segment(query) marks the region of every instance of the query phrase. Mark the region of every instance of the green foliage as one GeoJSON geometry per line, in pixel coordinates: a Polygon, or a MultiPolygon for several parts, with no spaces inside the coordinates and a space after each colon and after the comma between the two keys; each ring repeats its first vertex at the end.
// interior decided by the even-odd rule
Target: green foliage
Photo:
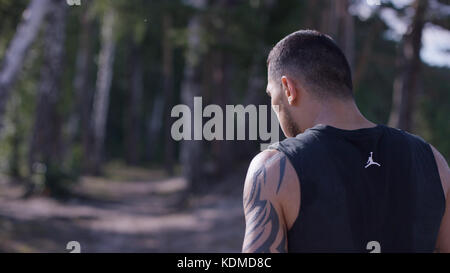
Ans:
{"type": "Polygon", "coordinates": [[[44,190],[50,195],[54,197],[65,197],[69,195],[71,191],[71,186],[76,182],[78,178],[78,174],[76,172],[76,168],[68,168],[66,169],[61,167],[60,163],[55,162],[50,164],[46,165],[46,171],[44,175],[44,190]]]}

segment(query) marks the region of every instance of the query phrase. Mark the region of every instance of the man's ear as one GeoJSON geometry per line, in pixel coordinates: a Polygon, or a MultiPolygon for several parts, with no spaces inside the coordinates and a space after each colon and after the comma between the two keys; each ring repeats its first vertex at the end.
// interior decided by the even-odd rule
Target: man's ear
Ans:
{"type": "Polygon", "coordinates": [[[288,77],[286,76],[282,76],[281,81],[286,98],[289,104],[290,105],[294,105],[299,96],[297,88],[294,81],[288,77]]]}

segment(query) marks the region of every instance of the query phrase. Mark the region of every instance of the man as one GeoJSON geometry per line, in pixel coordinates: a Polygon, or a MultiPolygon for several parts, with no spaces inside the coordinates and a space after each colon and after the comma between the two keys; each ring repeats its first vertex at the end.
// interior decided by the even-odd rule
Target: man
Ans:
{"type": "Polygon", "coordinates": [[[450,170],[442,155],[419,137],[400,130],[370,122],[360,113],[353,98],[350,68],[344,55],[331,38],[318,32],[307,30],[293,33],[281,40],[271,51],[268,58],[268,81],[267,92],[275,109],[282,129],[287,138],[257,155],[251,162],[245,182],[243,203],[246,221],[246,231],[242,252],[371,252],[450,252],[450,170]]]}

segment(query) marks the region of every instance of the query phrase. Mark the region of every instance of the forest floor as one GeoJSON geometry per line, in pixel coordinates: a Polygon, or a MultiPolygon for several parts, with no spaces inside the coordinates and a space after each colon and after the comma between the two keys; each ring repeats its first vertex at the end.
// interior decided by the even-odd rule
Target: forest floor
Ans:
{"type": "Polygon", "coordinates": [[[16,183],[11,182],[5,177],[0,179],[0,252],[69,252],[66,248],[68,241],[78,241],[81,246],[81,252],[240,252],[245,226],[242,208],[242,190],[243,176],[229,177],[217,185],[207,194],[195,197],[186,197],[186,181],[180,177],[165,177],[162,171],[110,166],[106,178],[90,177],[83,177],[75,188],[76,196],[64,201],[59,201],[43,196],[39,196],[23,199],[23,187],[16,183]]]}

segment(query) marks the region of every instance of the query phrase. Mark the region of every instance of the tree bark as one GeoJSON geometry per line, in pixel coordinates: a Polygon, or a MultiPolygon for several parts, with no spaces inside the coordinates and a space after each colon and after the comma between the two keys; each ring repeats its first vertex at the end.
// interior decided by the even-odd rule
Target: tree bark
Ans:
{"type": "Polygon", "coordinates": [[[11,153],[9,161],[9,169],[10,175],[14,178],[21,178],[20,165],[20,148],[22,143],[23,135],[23,128],[20,127],[21,121],[19,110],[18,103],[14,103],[14,107],[11,120],[15,124],[14,128],[14,132],[11,138],[11,143],[10,141],[11,149],[11,153]]]}
{"type": "Polygon", "coordinates": [[[129,69],[130,73],[129,78],[130,90],[128,98],[128,105],[125,128],[126,147],[125,150],[126,162],[130,165],[137,165],[140,158],[140,147],[141,125],[141,107],[143,88],[143,69],[141,51],[140,46],[132,43],[130,53],[129,60],[130,67],[129,69]]]}
{"type": "Polygon", "coordinates": [[[172,175],[175,161],[175,145],[174,141],[171,137],[171,122],[170,116],[173,105],[174,90],[173,81],[173,47],[171,39],[170,34],[172,27],[172,17],[168,14],[163,15],[163,31],[164,35],[162,43],[163,55],[163,92],[165,97],[164,118],[164,137],[165,141],[164,150],[164,164],[166,172],[170,175],[172,175]]]}
{"type": "Polygon", "coordinates": [[[101,173],[101,166],[103,159],[103,150],[109,102],[110,89],[113,75],[113,67],[115,52],[115,40],[114,33],[115,15],[114,11],[111,7],[104,16],[101,29],[101,46],[99,58],[96,87],[96,92],[94,96],[94,101],[92,113],[93,146],[92,155],[92,163],[91,172],[97,175],[101,173]]]}
{"type": "Polygon", "coordinates": [[[93,20],[88,6],[84,11],[80,18],[81,34],[80,32],[79,43],[77,54],[74,81],[74,87],[76,102],[74,117],[75,121],[75,127],[74,131],[81,131],[81,136],[83,165],[82,166],[84,172],[89,169],[90,156],[92,140],[91,117],[93,98],[93,87],[91,83],[91,67],[93,66],[92,57],[92,45],[91,38],[93,34],[93,20]]]}
{"type": "MultiPolygon", "coordinates": [[[[333,38],[344,53],[352,69],[353,69],[354,55],[354,25],[353,16],[348,12],[349,4],[349,0],[321,0],[321,15],[322,21],[319,30],[333,38]]],[[[311,10],[316,8],[317,3],[315,4],[309,4],[311,10]]],[[[310,24],[313,21],[309,20],[310,24]]]]}
{"type": "MultiPolygon", "coordinates": [[[[204,29],[201,16],[197,13],[190,18],[188,25],[188,40],[186,56],[186,62],[184,70],[184,77],[181,89],[181,103],[187,105],[191,110],[191,124],[194,124],[193,112],[194,106],[193,104],[195,96],[201,96],[203,92],[201,83],[202,79],[202,67],[201,63],[204,56],[204,52],[202,52],[202,33],[204,29]]],[[[203,141],[199,140],[183,140],[181,143],[181,160],[184,178],[186,178],[193,192],[200,192],[205,185],[204,172],[203,166],[205,159],[203,152],[203,141]]],[[[191,0],[191,4],[198,9],[202,9],[206,7],[206,1],[202,0],[195,1],[191,0]]],[[[193,132],[197,128],[193,128],[193,132]]]]}
{"type": "MultiPolygon", "coordinates": [[[[205,65],[204,73],[205,77],[211,81],[210,85],[211,95],[211,102],[218,105],[224,110],[227,104],[233,104],[233,91],[231,87],[234,66],[232,61],[233,59],[226,49],[219,48],[213,48],[209,53],[207,65],[205,65]]],[[[207,144],[211,147],[212,163],[206,174],[215,177],[221,177],[226,176],[235,165],[235,158],[238,158],[238,143],[229,141],[214,141],[207,144]]],[[[213,34],[220,45],[227,46],[233,44],[229,37],[222,34],[226,31],[223,25],[219,28],[215,28],[213,34]]],[[[214,3],[218,9],[229,10],[235,8],[237,2],[233,1],[220,0],[214,3]]],[[[245,129],[248,130],[248,125],[245,129]]]]}
{"type": "MultiPolygon", "coordinates": [[[[227,104],[232,104],[229,87],[231,70],[231,64],[226,52],[220,49],[212,49],[208,54],[206,58],[208,61],[203,68],[203,74],[205,78],[204,98],[203,103],[214,104],[220,106],[221,109],[225,109],[227,104]]],[[[204,170],[203,176],[214,177],[221,177],[226,174],[233,166],[233,153],[237,151],[232,145],[237,144],[230,141],[217,141],[215,140],[204,143],[205,151],[203,158],[207,152],[209,160],[203,164],[204,170]]],[[[227,44],[223,41],[220,41],[220,44],[227,44]]]]}
{"type": "Polygon", "coordinates": [[[21,69],[28,50],[39,32],[39,29],[44,18],[50,6],[50,0],[32,0],[24,12],[23,11],[22,19],[18,26],[15,34],[7,49],[1,65],[0,74],[0,131],[3,126],[3,118],[5,111],[6,103],[9,97],[13,85],[21,69]]]}
{"type": "Polygon", "coordinates": [[[354,91],[358,90],[360,84],[367,70],[368,65],[373,52],[374,40],[379,35],[383,25],[381,20],[376,20],[372,25],[368,34],[368,36],[365,40],[360,54],[356,63],[353,75],[353,83],[354,91]]]}
{"type": "MultiPolygon", "coordinates": [[[[249,73],[245,97],[243,103],[245,105],[253,104],[258,106],[263,105],[267,106],[270,112],[271,107],[270,99],[264,91],[266,88],[266,81],[264,69],[266,69],[266,56],[273,45],[268,45],[264,39],[256,41],[251,63],[248,69],[248,73],[249,73]]],[[[255,156],[260,147],[259,141],[246,140],[244,141],[240,141],[234,144],[235,153],[234,158],[238,158],[241,160],[249,160],[255,156]]],[[[276,1],[268,0],[262,1],[262,9],[261,22],[263,27],[262,32],[265,32],[270,24],[269,20],[271,12],[274,8],[276,1]]],[[[306,27],[312,29],[318,29],[320,18],[311,16],[306,18],[306,27]]],[[[309,1],[306,3],[309,14],[313,14],[320,5],[323,0],[318,0],[316,1],[309,1]]],[[[246,118],[246,128],[249,128],[249,120],[246,118]]],[[[270,113],[269,111],[268,122],[266,125],[270,125],[270,113]]],[[[261,116],[258,117],[260,120],[261,116]]]]}
{"type": "Polygon", "coordinates": [[[147,116],[146,121],[146,141],[147,145],[146,150],[146,160],[151,161],[155,161],[157,158],[157,153],[158,149],[161,145],[160,138],[160,132],[163,127],[164,113],[164,96],[161,94],[156,94],[153,100],[153,103],[151,113],[147,116]]]}
{"type": "Polygon", "coordinates": [[[394,81],[393,100],[392,108],[389,119],[389,126],[395,127],[405,130],[411,130],[413,126],[413,120],[412,120],[415,103],[415,96],[417,89],[417,83],[421,65],[420,54],[422,34],[425,23],[425,15],[428,4],[427,5],[427,0],[416,0],[413,5],[415,10],[415,14],[411,23],[406,33],[403,37],[398,56],[398,69],[399,73],[394,81]]]}
{"type": "Polygon", "coordinates": [[[340,44],[343,51],[345,55],[352,70],[353,70],[354,66],[354,54],[355,56],[354,47],[354,18],[349,12],[349,0],[345,0],[341,1],[338,1],[339,5],[339,16],[341,21],[340,28],[340,44]]]}
{"type": "MultiPolygon", "coordinates": [[[[319,16],[306,16],[303,18],[304,22],[305,28],[310,29],[320,29],[321,21],[324,19],[319,16]]],[[[318,9],[322,9],[323,4],[323,0],[316,0],[312,1],[305,1],[307,12],[305,13],[310,14],[320,14],[318,9]]]]}
{"type": "Polygon", "coordinates": [[[327,0],[324,8],[322,12],[322,24],[320,30],[324,33],[331,36],[334,39],[346,56],[349,63],[353,69],[354,55],[354,25],[353,16],[348,12],[349,6],[349,0],[327,0]]]}
{"type": "MultiPolygon", "coordinates": [[[[61,167],[62,157],[61,134],[62,118],[58,110],[58,104],[61,93],[61,83],[64,67],[65,45],[66,29],[65,31],[67,4],[58,0],[53,0],[49,3],[50,10],[47,16],[47,24],[44,37],[44,54],[43,61],[38,89],[37,102],[34,127],[32,135],[29,153],[29,166],[32,175],[35,171],[36,163],[41,163],[45,165],[46,169],[46,183],[49,183],[48,178],[49,172],[61,167]]],[[[47,188],[53,188],[59,186],[46,184],[47,188]]]]}
{"type": "Polygon", "coordinates": [[[337,13],[337,5],[336,0],[322,0],[324,1],[321,15],[322,21],[320,29],[320,31],[334,38],[338,37],[339,33],[338,34],[339,29],[338,27],[339,25],[337,13]]]}

